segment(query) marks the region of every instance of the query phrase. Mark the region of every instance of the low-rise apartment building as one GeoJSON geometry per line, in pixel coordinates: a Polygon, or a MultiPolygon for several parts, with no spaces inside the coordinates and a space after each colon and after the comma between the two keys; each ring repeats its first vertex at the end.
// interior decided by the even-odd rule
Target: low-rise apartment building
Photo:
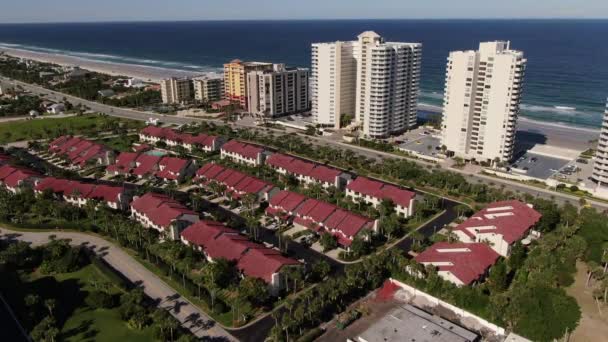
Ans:
{"type": "Polygon", "coordinates": [[[180,146],[191,152],[195,147],[207,153],[218,151],[224,142],[222,137],[204,134],[194,135],[186,133],[182,133],[169,128],[163,128],[155,126],[148,126],[139,132],[139,138],[141,142],[155,144],[159,142],[163,142],[170,147],[180,146]]]}
{"type": "Polygon", "coordinates": [[[193,97],[193,87],[192,80],[187,78],[168,78],[160,81],[161,89],[161,94],[162,100],[164,104],[181,104],[186,103],[192,101],[193,97]]]}
{"type": "Polygon", "coordinates": [[[220,151],[222,159],[228,158],[235,162],[240,163],[247,164],[251,166],[259,166],[263,165],[266,157],[265,149],[259,146],[241,142],[236,140],[230,140],[221,147],[220,151]]]}
{"type": "Polygon", "coordinates": [[[412,191],[402,189],[396,186],[362,177],[358,177],[346,186],[346,195],[356,201],[363,201],[374,206],[376,208],[381,204],[383,200],[391,200],[395,206],[395,211],[399,214],[406,218],[412,216],[414,212],[416,194],[412,191]]]}
{"type": "Polygon", "coordinates": [[[225,187],[224,194],[235,200],[239,200],[248,195],[255,195],[258,201],[267,201],[279,190],[273,184],[245,174],[241,172],[213,163],[209,163],[198,169],[194,180],[202,186],[208,186],[212,181],[225,187]]]}
{"type": "Polygon", "coordinates": [[[43,177],[43,176],[36,172],[28,169],[12,166],[7,164],[0,167],[0,185],[10,192],[14,194],[20,192],[23,188],[27,187],[32,188],[35,183],[43,177]]]}
{"type": "Polygon", "coordinates": [[[179,202],[172,199],[168,196],[154,193],[148,193],[140,197],[135,197],[131,205],[131,217],[145,227],[157,230],[166,237],[170,239],[176,240],[180,239],[180,233],[188,226],[199,221],[199,215],[179,202]]]}
{"type": "Polygon", "coordinates": [[[511,246],[526,237],[542,217],[540,213],[533,209],[531,205],[515,200],[492,203],[488,206],[457,226],[453,231],[460,241],[468,243],[477,242],[486,242],[497,253],[505,257],[510,256],[511,246]]]}
{"type": "Polygon", "coordinates": [[[290,156],[279,153],[274,153],[267,158],[265,163],[282,175],[292,175],[301,182],[307,184],[319,184],[324,188],[335,187],[342,190],[351,178],[349,174],[337,169],[318,164],[290,156]]]}
{"type": "Polygon", "coordinates": [[[90,184],[77,181],[47,177],[37,182],[34,188],[36,194],[40,195],[46,191],[50,191],[56,197],[81,208],[85,207],[90,201],[96,201],[102,203],[108,207],[117,210],[127,210],[132,197],[128,191],[124,188],[119,186],[114,186],[99,184],[90,184]]]}
{"type": "Polygon", "coordinates": [[[114,152],[103,145],[78,137],[66,136],[62,136],[52,141],[49,145],[49,152],[55,156],[59,156],[66,159],[70,164],[69,168],[74,169],[82,169],[90,165],[108,165],[114,163],[114,152]]]}

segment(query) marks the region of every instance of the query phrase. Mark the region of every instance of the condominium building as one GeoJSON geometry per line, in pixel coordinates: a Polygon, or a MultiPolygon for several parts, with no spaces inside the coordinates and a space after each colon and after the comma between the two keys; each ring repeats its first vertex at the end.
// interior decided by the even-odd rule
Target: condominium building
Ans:
{"type": "Polygon", "coordinates": [[[192,81],[187,78],[170,78],[168,79],[164,79],[160,81],[162,99],[163,103],[168,104],[178,104],[190,101],[193,97],[192,81]]]}
{"type": "Polygon", "coordinates": [[[597,149],[595,155],[595,159],[593,171],[592,176],[592,180],[598,184],[598,186],[602,186],[605,188],[608,184],[608,104],[607,104],[603,121],[600,135],[598,141],[597,149]]]}
{"type": "Polygon", "coordinates": [[[368,137],[379,138],[404,131],[414,126],[417,121],[417,102],[419,90],[422,45],[418,43],[407,43],[387,42],[375,32],[368,31],[358,35],[357,66],[356,113],[356,120],[362,124],[363,134],[368,137]]]}
{"type": "Polygon", "coordinates": [[[302,112],[309,110],[309,77],[310,73],[308,69],[300,68],[286,68],[284,64],[275,64],[272,71],[253,71],[248,73],[247,77],[248,91],[248,106],[247,108],[249,112],[268,117],[275,117],[302,112]]]}
{"type": "Polygon", "coordinates": [[[222,99],[224,95],[224,82],[223,78],[212,78],[203,77],[199,78],[193,78],[194,92],[194,100],[202,102],[209,102],[218,101],[222,99]]]}
{"type": "Polygon", "coordinates": [[[481,161],[509,161],[513,156],[515,142],[516,124],[519,112],[521,94],[526,62],[523,52],[510,49],[510,43],[505,41],[481,43],[478,51],[457,51],[450,53],[447,65],[442,126],[442,145],[446,146],[448,151],[459,157],[481,161]]]}
{"type": "Polygon", "coordinates": [[[273,67],[273,63],[251,62],[243,62],[239,60],[234,60],[224,65],[224,97],[226,99],[239,104],[243,108],[247,108],[247,102],[248,98],[247,93],[248,88],[247,85],[247,74],[254,71],[272,71],[273,67]]]}
{"type": "Polygon", "coordinates": [[[311,91],[312,107],[311,111],[314,123],[340,128],[340,119],[342,115],[355,115],[356,65],[355,51],[357,46],[357,42],[351,41],[346,42],[339,41],[330,43],[318,43],[312,44],[312,56],[311,91]]]}

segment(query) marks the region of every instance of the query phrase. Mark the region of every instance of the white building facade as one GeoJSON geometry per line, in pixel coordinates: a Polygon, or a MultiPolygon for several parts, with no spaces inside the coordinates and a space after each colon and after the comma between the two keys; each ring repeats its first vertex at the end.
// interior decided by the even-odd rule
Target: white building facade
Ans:
{"type": "Polygon", "coordinates": [[[356,120],[362,124],[363,134],[368,137],[379,138],[402,132],[414,126],[417,121],[417,102],[419,91],[422,45],[418,43],[407,43],[385,42],[383,38],[374,32],[370,31],[358,35],[357,66],[356,113],[356,120]]]}
{"type": "Polygon", "coordinates": [[[309,84],[310,70],[303,68],[286,68],[284,64],[274,64],[272,71],[266,70],[254,71],[247,73],[247,82],[248,112],[268,117],[275,117],[308,111],[310,107],[309,84]]]}
{"type": "Polygon", "coordinates": [[[526,63],[523,52],[510,49],[510,43],[505,41],[481,43],[478,51],[457,51],[450,53],[447,65],[442,122],[441,144],[446,146],[448,151],[459,157],[481,161],[508,161],[512,159],[515,145],[516,122],[519,114],[522,89],[526,63]]]}
{"type": "Polygon", "coordinates": [[[311,77],[311,94],[312,106],[311,111],[314,123],[331,127],[340,128],[340,121],[341,115],[348,115],[355,116],[355,98],[357,75],[356,51],[358,42],[354,41],[345,42],[337,41],[338,42],[312,44],[311,77]]]}
{"type": "Polygon", "coordinates": [[[601,132],[598,140],[597,149],[595,155],[595,159],[593,171],[592,176],[593,181],[598,184],[598,188],[601,187],[604,193],[608,191],[608,189],[604,189],[608,186],[608,103],[607,103],[605,112],[602,124],[601,132]]]}

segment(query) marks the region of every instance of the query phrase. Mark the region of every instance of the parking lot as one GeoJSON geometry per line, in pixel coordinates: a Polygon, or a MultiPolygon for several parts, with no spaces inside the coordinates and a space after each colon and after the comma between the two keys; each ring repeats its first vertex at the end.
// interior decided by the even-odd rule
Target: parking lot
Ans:
{"type": "Polygon", "coordinates": [[[441,153],[441,142],[435,131],[421,127],[414,130],[407,132],[400,136],[396,137],[394,141],[398,146],[400,150],[418,155],[433,157],[438,158],[441,153]]]}
{"type": "MultiPolygon", "coordinates": [[[[532,153],[528,152],[515,161],[511,166],[513,172],[542,180],[546,180],[550,178],[561,170],[566,168],[568,164],[570,164],[571,160],[532,153]]],[[[570,170],[566,171],[570,173],[570,170]]]]}

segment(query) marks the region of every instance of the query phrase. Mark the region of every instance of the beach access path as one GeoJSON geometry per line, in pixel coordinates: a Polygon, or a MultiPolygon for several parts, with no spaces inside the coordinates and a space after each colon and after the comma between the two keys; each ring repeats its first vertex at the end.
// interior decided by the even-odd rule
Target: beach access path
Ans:
{"type": "Polygon", "coordinates": [[[49,242],[52,235],[59,239],[69,239],[72,246],[83,246],[91,250],[106,261],[110,265],[133,283],[141,286],[149,297],[158,302],[158,307],[167,310],[181,323],[183,327],[190,330],[197,338],[230,341],[236,341],[236,339],[198,308],[180,295],[162,280],[119,247],[102,238],[89,234],[74,232],[34,232],[14,231],[0,226],[0,239],[12,239],[30,243],[35,247],[49,242]]]}
{"type": "MultiPolygon", "coordinates": [[[[206,121],[224,125],[222,120],[179,117],[171,115],[164,115],[124,108],[114,107],[92,101],[86,100],[54,91],[35,85],[0,77],[0,83],[18,85],[35,94],[40,95],[50,100],[59,101],[65,98],[74,105],[80,104],[88,107],[92,110],[112,116],[135,120],[145,121],[151,118],[157,119],[166,124],[174,124],[181,125],[196,122],[206,121]]],[[[443,167],[450,171],[461,174],[472,182],[477,182],[498,188],[503,184],[506,189],[516,192],[527,193],[533,196],[555,201],[560,204],[569,203],[578,205],[579,197],[542,188],[514,181],[493,177],[455,168],[443,167]]],[[[435,167],[437,164],[370,149],[364,147],[353,145],[327,137],[318,137],[306,136],[307,141],[320,146],[331,146],[350,150],[366,157],[378,160],[386,158],[392,158],[409,160],[425,166],[435,167]]],[[[256,126],[253,120],[243,120],[228,124],[235,128],[244,128],[258,130],[263,133],[268,130],[278,133],[286,133],[286,131],[256,126]]],[[[608,202],[586,199],[588,204],[600,210],[608,210],[608,202]]],[[[541,132],[548,128],[541,124],[536,125],[531,121],[525,121],[526,129],[541,132]]],[[[593,130],[578,130],[587,136],[593,136],[593,130]]],[[[557,129],[561,132],[566,128],[558,127],[557,129]]]]}

